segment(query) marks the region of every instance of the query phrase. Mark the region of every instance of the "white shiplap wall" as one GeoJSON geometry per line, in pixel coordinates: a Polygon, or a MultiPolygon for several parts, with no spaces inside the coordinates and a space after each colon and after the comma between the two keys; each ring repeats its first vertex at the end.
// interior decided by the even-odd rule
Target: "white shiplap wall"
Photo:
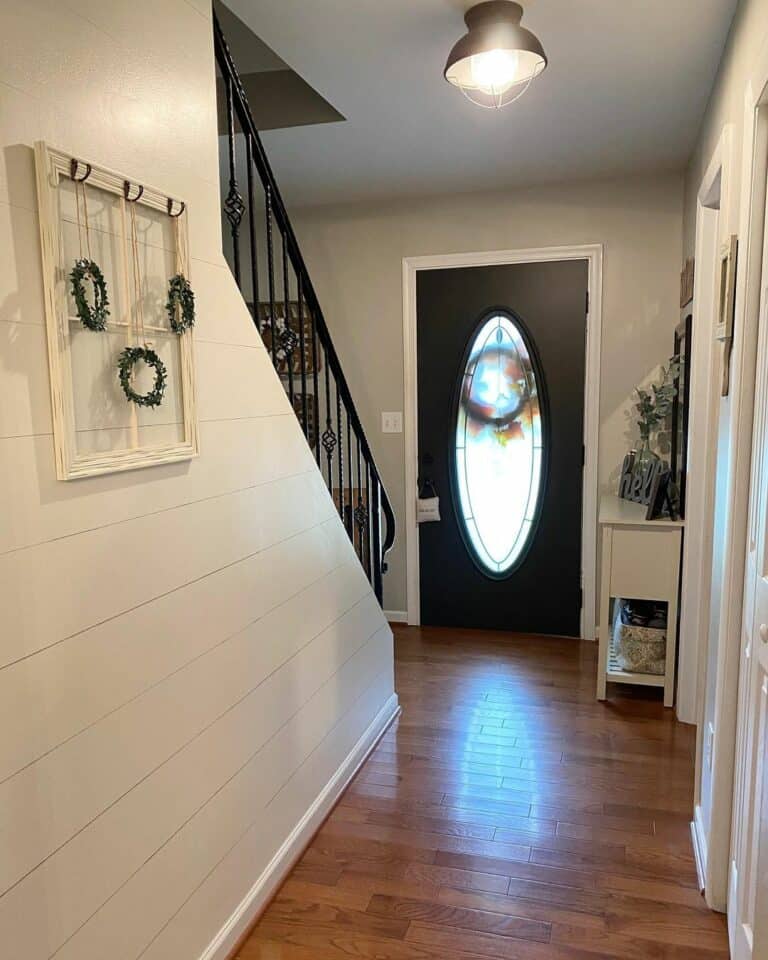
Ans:
{"type": "Polygon", "coordinates": [[[0,9],[0,529],[0,956],[37,960],[190,960],[223,958],[394,710],[391,636],[221,254],[214,74],[210,12],[207,0],[32,0],[0,9]],[[198,300],[196,342],[202,457],[191,462],[63,484],[55,479],[32,150],[38,138],[189,199],[192,277],[198,300]]]}

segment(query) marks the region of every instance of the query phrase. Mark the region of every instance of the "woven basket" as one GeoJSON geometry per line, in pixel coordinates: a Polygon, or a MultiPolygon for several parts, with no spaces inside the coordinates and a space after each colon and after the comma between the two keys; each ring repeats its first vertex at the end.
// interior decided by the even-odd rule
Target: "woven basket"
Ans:
{"type": "Polygon", "coordinates": [[[617,665],[622,669],[632,672],[660,675],[665,674],[666,656],[666,629],[627,625],[622,622],[618,603],[614,621],[613,640],[614,655],[617,665]]]}

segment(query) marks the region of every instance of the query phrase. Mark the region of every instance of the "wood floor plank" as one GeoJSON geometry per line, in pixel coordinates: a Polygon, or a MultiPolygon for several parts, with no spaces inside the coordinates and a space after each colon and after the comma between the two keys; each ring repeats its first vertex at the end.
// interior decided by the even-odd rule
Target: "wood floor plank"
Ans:
{"type": "MultiPolygon", "coordinates": [[[[492,819],[484,824],[481,817],[478,822],[473,821],[472,814],[467,814],[467,820],[456,819],[447,815],[442,817],[395,812],[363,811],[367,823],[375,825],[422,831],[450,836],[478,839],[492,840],[498,829],[492,819]]],[[[520,818],[520,823],[528,825],[530,821],[526,818],[520,818]]]]}
{"type": "Polygon", "coordinates": [[[358,880],[354,885],[342,885],[341,876],[335,885],[325,885],[299,880],[292,875],[283,884],[274,901],[287,900],[303,901],[309,903],[324,904],[349,909],[365,911],[372,895],[358,880]]]}
{"type": "MultiPolygon", "coordinates": [[[[353,931],[340,930],[332,926],[304,926],[282,922],[271,918],[268,913],[237,954],[237,960],[347,960],[351,957],[369,960],[445,960],[445,953],[435,949],[397,939],[372,937],[353,931]]],[[[461,960],[477,960],[477,958],[461,956],[461,960]]]]}
{"type": "Polygon", "coordinates": [[[440,883],[425,879],[421,880],[400,878],[394,879],[370,873],[343,871],[334,889],[338,888],[342,892],[351,891],[355,897],[365,898],[365,908],[374,894],[382,894],[405,897],[416,899],[437,900],[441,889],[440,883]]]}
{"type": "MultiPolygon", "coordinates": [[[[426,946],[444,951],[443,956],[463,957],[465,953],[469,953],[498,960],[585,960],[587,953],[556,943],[537,943],[511,939],[490,934],[466,930],[447,929],[436,925],[417,921],[410,924],[406,937],[407,942],[426,946]]],[[[594,955],[590,955],[589,960],[594,960],[594,955]]]]}
{"type": "Polygon", "coordinates": [[[555,921],[598,929],[606,929],[608,921],[599,913],[591,913],[560,907],[549,898],[545,898],[543,902],[502,894],[483,893],[456,889],[449,887],[441,887],[438,894],[439,902],[452,905],[499,913],[504,913],[550,923],[555,921]]]}
{"type": "Polygon", "coordinates": [[[547,849],[540,847],[534,847],[531,852],[530,860],[531,864],[578,869],[599,872],[607,870],[615,874],[642,879],[647,878],[671,879],[685,886],[696,887],[697,881],[694,861],[668,855],[626,850],[624,862],[607,861],[601,858],[597,850],[590,852],[586,851],[573,853],[569,851],[547,849]]]}
{"type": "Polygon", "coordinates": [[[467,869],[429,864],[410,864],[405,873],[405,879],[411,882],[430,882],[442,886],[452,886],[457,888],[502,893],[506,892],[510,880],[506,875],[488,874],[467,869]]]}
{"type": "Polygon", "coordinates": [[[621,957],[627,960],[649,960],[649,958],[663,957],[678,960],[712,960],[729,957],[727,944],[723,944],[722,935],[710,937],[704,931],[695,943],[680,943],[666,936],[660,950],[658,941],[636,938],[616,933],[611,930],[596,931],[570,925],[555,923],[552,929],[552,942],[579,948],[601,954],[621,957]]]}
{"type": "Polygon", "coordinates": [[[364,934],[395,939],[403,939],[409,925],[408,919],[367,910],[363,911],[324,903],[320,903],[280,896],[274,900],[270,906],[270,916],[274,921],[305,926],[321,926],[341,930],[347,929],[364,934]]]}
{"type": "MultiPolygon", "coordinates": [[[[505,796],[497,799],[480,797],[466,793],[459,795],[449,793],[442,795],[441,804],[446,807],[457,807],[469,809],[473,812],[478,811],[493,812],[504,816],[509,815],[528,817],[531,813],[531,804],[527,802],[514,800],[505,796]]],[[[536,819],[549,819],[545,817],[536,819]]]]}
{"type": "Polygon", "coordinates": [[[615,874],[608,869],[596,877],[596,883],[599,888],[612,891],[625,892],[634,896],[663,903],[675,903],[707,910],[706,903],[697,885],[686,885],[656,877],[615,874]]]}
{"type": "Polygon", "coordinates": [[[412,921],[421,921],[499,935],[519,939],[549,942],[551,935],[551,923],[485,910],[453,906],[441,903],[379,895],[374,895],[368,907],[368,912],[388,919],[412,921]]]}
{"type": "Polygon", "coordinates": [[[728,955],[725,918],[708,910],[698,891],[689,833],[693,786],[694,731],[677,723],[653,690],[634,692],[621,689],[606,704],[594,701],[595,645],[560,638],[518,637],[493,632],[396,627],[396,683],[403,711],[364,765],[238,953],[240,960],[563,960],[717,960],[728,955]]]}
{"type": "Polygon", "coordinates": [[[438,851],[435,860],[435,866],[445,866],[508,877],[540,880],[567,886],[573,886],[581,888],[593,887],[597,884],[592,874],[583,868],[576,869],[559,865],[555,866],[479,855],[438,851]]]}

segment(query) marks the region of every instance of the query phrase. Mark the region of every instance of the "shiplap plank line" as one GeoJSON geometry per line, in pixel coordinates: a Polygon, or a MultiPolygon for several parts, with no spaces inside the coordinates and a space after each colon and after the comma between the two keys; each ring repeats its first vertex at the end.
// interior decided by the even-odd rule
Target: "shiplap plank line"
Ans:
{"type": "Polygon", "coordinates": [[[353,558],[346,531],[332,518],[256,555],[112,620],[47,649],[0,672],[0,782],[106,716],[263,617],[269,611],[296,598],[312,584],[353,558]]]}
{"type": "MultiPolygon", "coordinates": [[[[268,863],[336,770],[391,692],[391,677],[387,665],[389,645],[383,632],[379,631],[337,673],[338,689],[327,683],[260,753],[258,765],[246,769],[195,816],[114,895],[56,955],[57,960],[102,960],[108,950],[111,960],[135,960],[151,948],[164,958],[192,956],[196,954],[170,953],[166,941],[155,946],[168,926],[239,846],[247,846],[250,866],[239,872],[241,895],[255,879],[252,863],[268,863]],[[126,931],[119,944],[114,944],[113,929],[126,931]],[[203,844],[201,838],[213,838],[203,844]]],[[[197,945],[198,955],[210,937],[211,915],[209,903],[196,902],[207,924],[197,945]]],[[[230,909],[240,898],[228,900],[230,909]]]]}
{"type": "MultiPolygon", "coordinates": [[[[253,759],[270,739],[372,638],[371,623],[379,625],[376,602],[371,594],[325,631],[293,660],[290,670],[279,670],[252,696],[246,698],[69,841],[51,857],[0,898],[0,941],[27,960],[43,960],[69,938],[145,861],[253,759]],[[52,906],[44,924],[38,921],[44,905],[52,906]]],[[[346,685],[339,680],[337,698],[346,685]]]]}
{"type": "Polygon", "coordinates": [[[191,663],[99,723],[92,726],[0,786],[0,810],[12,813],[14,825],[7,838],[0,866],[0,894],[22,878],[129,791],[249,697],[257,697],[260,686],[288,664],[321,633],[370,594],[370,586],[360,570],[349,563],[310,588],[288,605],[278,608],[253,625],[191,663]],[[284,643],[269,643],[277,633],[283,632],[284,643]],[[40,807],[38,799],[42,794],[47,801],[40,807]]]}
{"type": "MultiPolygon", "coordinates": [[[[279,415],[291,411],[288,401],[266,351],[258,344],[251,347],[234,344],[198,340],[194,343],[197,380],[198,410],[199,420],[223,420],[259,415],[279,415]]],[[[0,322],[0,345],[4,360],[4,375],[0,380],[0,439],[50,435],[52,428],[45,326],[4,320],[0,322]]],[[[247,310],[242,303],[243,322],[247,322],[247,310]]],[[[95,427],[90,420],[87,427],[95,427]]]]}
{"type": "Polygon", "coordinates": [[[185,464],[167,464],[129,474],[106,475],[74,483],[62,483],[56,479],[52,439],[48,437],[0,439],[0,473],[6,480],[7,499],[15,507],[0,514],[0,554],[87,532],[218,496],[236,492],[312,470],[314,460],[292,412],[279,415],[200,424],[202,456],[185,464]]]}
{"type": "Polygon", "coordinates": [[[5,614],[6,641],[0,652],[0,666],[5,666],[69,637],[254,554],[332,516],[335,509],[319,472],[312,472],[233,495],[227,495],[110,528],[100,529],[63,541],[56,541],[0,558],[0,604],[5,614]]]}
{"type": "MultiPolygon", "coordinates": [[[[249,892],[253,880],[252,863],[265,863],[263,831],[257,821],[237,844],[214,868],[170,919],[137,960],[180,960],[201,956],[211,940],[210,929],[220,930],[230,918],[234,904],[239,904],[249,892]]],[[[352,749],[360,732],[364,731],[377,712],[367,704],[385,704],[392,692],[392,668],[390,663],[339,724],[340,737],[327,737],[316,755],[319,766],[312,770],[314,757],[299,770],[291,785],[294,810],[303,804],[303,810],[307,809],[329,778],[329,772],[337,770],[352,749]]],[[[279,819],[282,834],[286,836],[298,818],[293,811],[288,815],[285,797],[281,793],[275,814],[279,819]]]]}

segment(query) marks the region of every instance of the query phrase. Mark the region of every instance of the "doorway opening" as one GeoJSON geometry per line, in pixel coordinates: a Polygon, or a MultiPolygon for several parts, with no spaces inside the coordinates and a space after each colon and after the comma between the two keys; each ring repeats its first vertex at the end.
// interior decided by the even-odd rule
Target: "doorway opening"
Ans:
{"type": "Polygon", "coordinates": [[[595,637],[595,602],[602,249],[599,245],[410,258],[403,261],[404,297],[407,594],[409,624],[427,622],[595,637]],[[514,581],[526,571],[536,585],[535,568],[556,538],[552,526],[560,497],[566,497],[572,562],[563,566],[573,576],[544,578],[540,585],[550,600],[536,606],[551,609],[562,588],[564,617],[533,630],[531,621],[516,617],[514,581]],[[563,286],[551,277],[560,268],[568,282],[570,305],[551,303],[552,317],[571,311],[563,331],[573,339],[558,346],[556,332],[541,322],[546,302],[545,290],[563,286]],[[417,522],[419,482],[439,495],[443,520],[420,531],[417,522]],[[462,625],[455,619],[464,585],[471,586],[475,607],[462,625]],[[503,522],[493,522],[503,488],[514,470],[517,486],[510,485],[503,522]],[[434,296],[435,319],[419,326],[422,296],[434,296]],[[492,587],[506,583],[501,608],[492,587]],[[554,451],[560,467],[553,483],[550,459],[554,451]],[[462,309],[457,292],[470,289],[462,309]],[[552,384],[558,405],[551,418],[552,384]],[[440,541],[444,535],[452,542],[450,551],[440,541]],[[545,532],[542,516],[551,524],[545,532]]]}

